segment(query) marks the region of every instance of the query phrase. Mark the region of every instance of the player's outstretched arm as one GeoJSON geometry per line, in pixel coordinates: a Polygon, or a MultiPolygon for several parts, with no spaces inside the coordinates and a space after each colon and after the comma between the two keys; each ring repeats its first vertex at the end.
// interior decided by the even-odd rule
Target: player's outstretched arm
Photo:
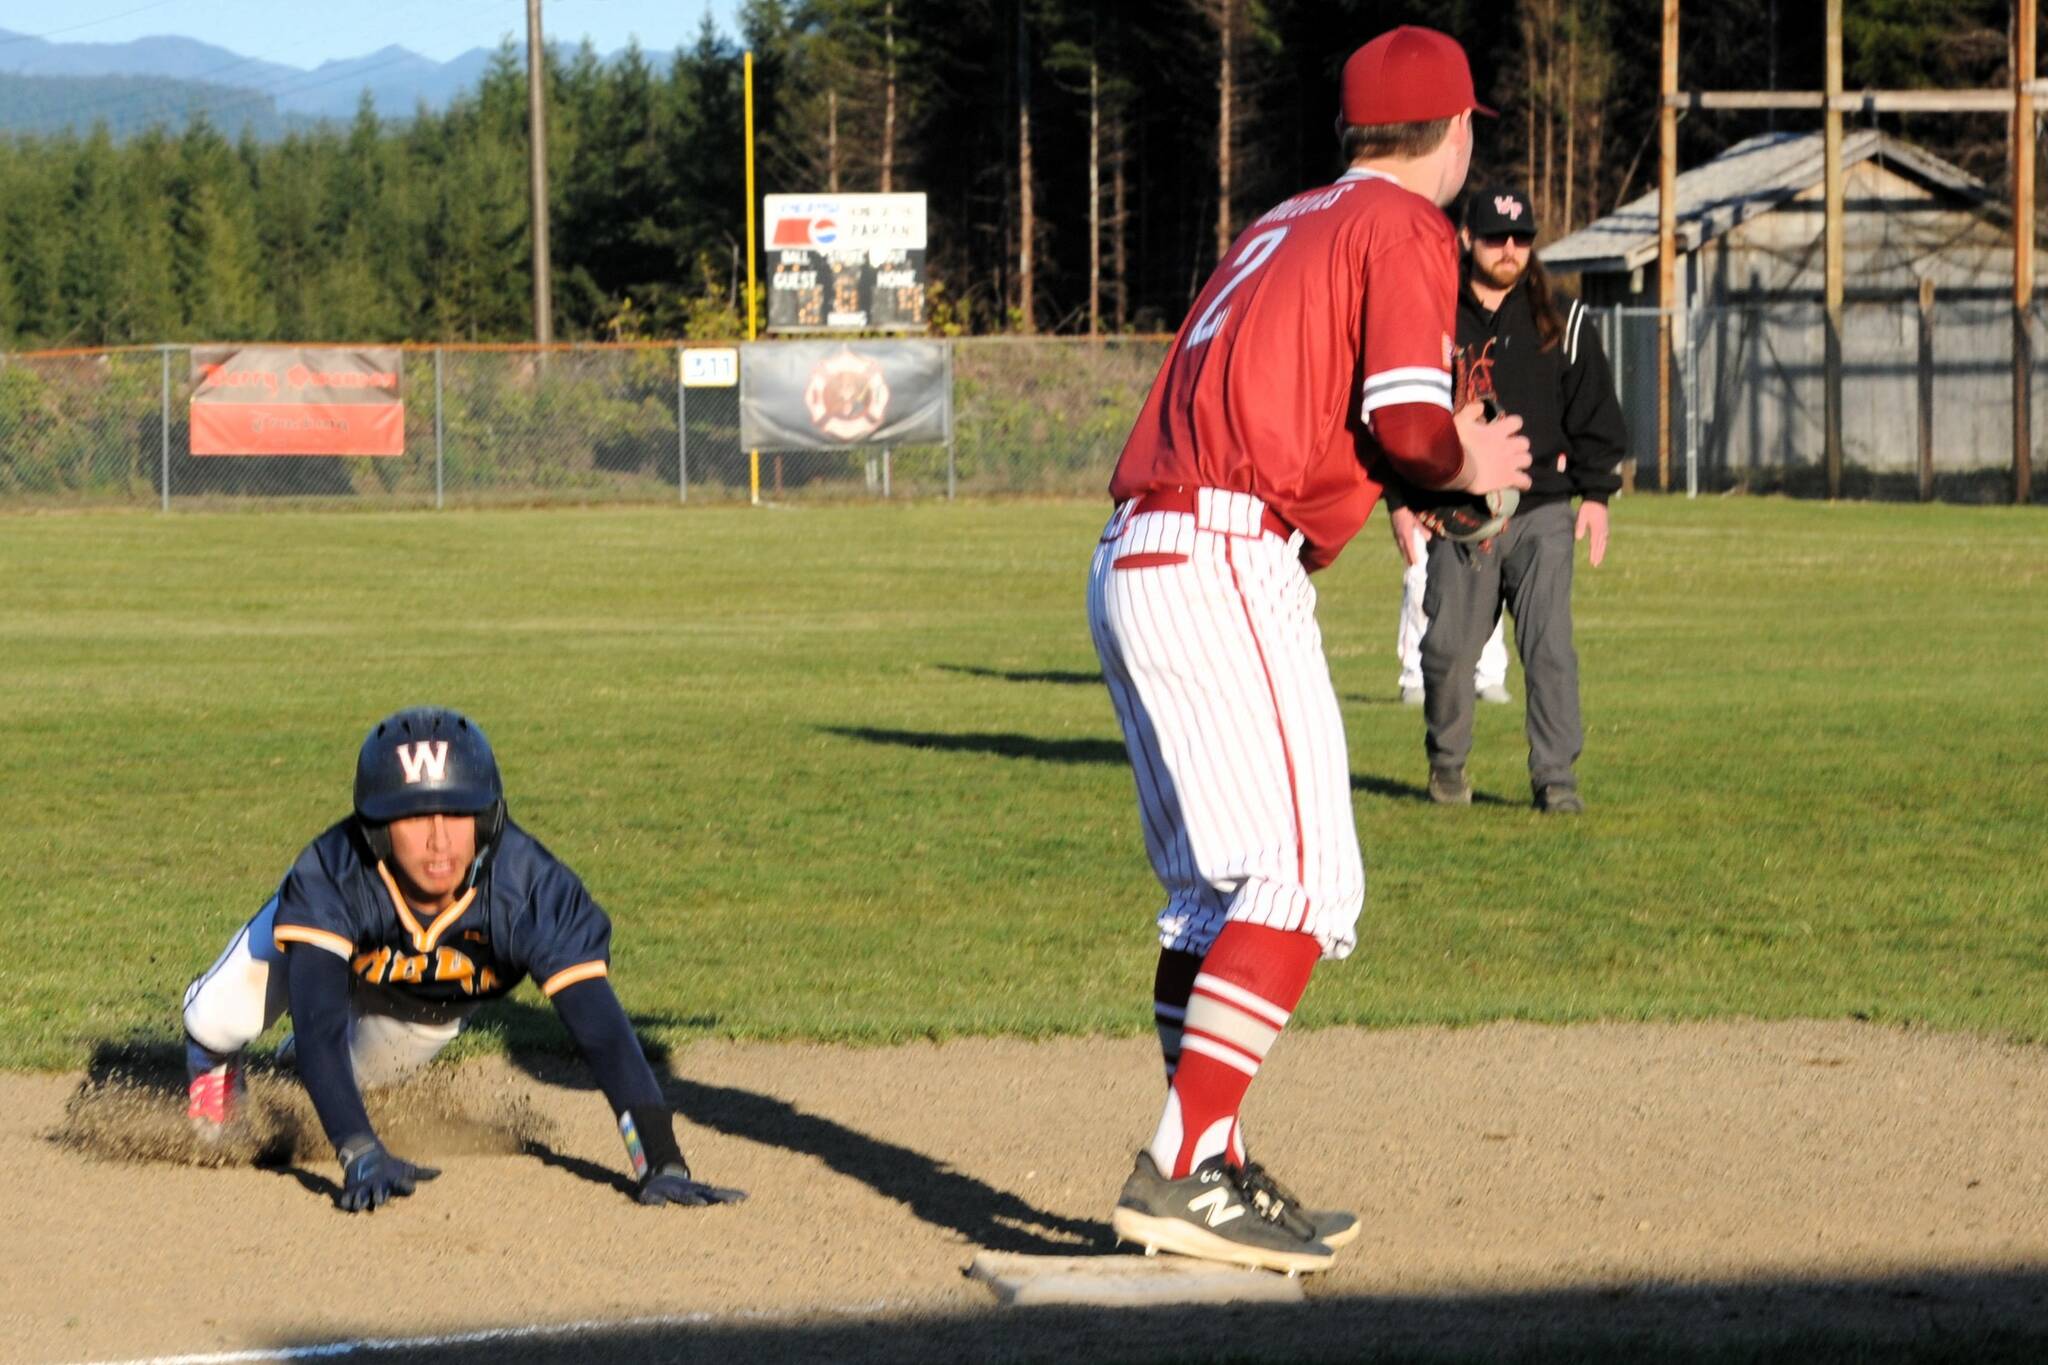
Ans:
{"type": "Polygon", "coordinates": [[[299,1072],[343,1170],[343,1184],[336,1205],[347,1212],[371,1211],[398,1197],[412,1194],[418,1183],[435,1178],[439,1170],[410,1163],[389,1152],[374,1133],[354,1077],[348,1042],[349,963],[336,953],[301,942],[286,951],[287,971],[299,1072]]]}
{"type": "Polygon", "coordinates": [[[616,1117],[637,1184],[636,1195],[641,1204],[699,1206],[737,1202],[747,1197],[744,1190],[713,1186],[694,1179],[674,1134],[674,1119],[621,1004],[604,977],[594,977],[559,989],[552,998],[556,1009],[594,1074],[616,1117]]]}

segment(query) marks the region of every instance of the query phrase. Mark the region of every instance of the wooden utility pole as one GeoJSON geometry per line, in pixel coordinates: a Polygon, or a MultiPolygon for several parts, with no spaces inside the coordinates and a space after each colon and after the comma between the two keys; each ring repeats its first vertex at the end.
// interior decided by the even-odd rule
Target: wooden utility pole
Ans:
{"type": "Polygon", "coordinates": [[[1842,152],[1842,112],[1835,97],[1842,93],[1842,0],[1827,0],[1825,46],[1824,171],[1825,216],[1824,221],[1824,454],[1828,497],[1835,500],[1842,495],[1842,352],[1841,333],[1844,287],[1844,199],[1842,152]]]}
{"type": "Polygon", "coordinates": [[[2035,108],[2032,87],[2036,76],[2037,0],[2016,0],[2014,14],[2014,117],[2012,135],[2013,230],[2014,234],[2013,331],[2013,497],[2022,506],[2031,501],[2031,317],[2034,291],[2035,187],[2035,108]]]}
{"type": "Polygon", "coordinates": [[[547,170],[545,135],[545,63],[540,0],[527,0],[530,176],[533,296],[533,319],[535,340],[543,346],[552,343],[551,288],[547,170]]]}
{"type": "Polygon", "coordinates": [[[1659,308],[1657,358],[1658,414],[1657,460],[1659,492],[1669,492],[1672,436],[1671,383],[1673,332],[1672,323],[1676,289],[1676,191],[1677,167],[1676,108],[1672,101],[1678,86],[1679,0],[1664,0],[1662,46],[1661,88],[1665,98],[1660,100],[1659,119],[1660,158],[1658,228],[1659,308]]]}
{"type": "Polygon", "coordinates": [[[1930,501],[1934,495],[1933,450],[1934,362],[1933,334],[1935,318],[1936,284],[1931,277],[1922,277],[1919,282],[1918,315],[1917,413],[1918,421],[1918,492],[1921,501],[1930,501]]]}

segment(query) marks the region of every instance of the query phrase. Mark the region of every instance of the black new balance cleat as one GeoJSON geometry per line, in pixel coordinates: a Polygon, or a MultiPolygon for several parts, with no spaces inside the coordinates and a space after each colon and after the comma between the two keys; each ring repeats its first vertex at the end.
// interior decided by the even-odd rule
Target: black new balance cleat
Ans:
{"type": "Polygon", "coordinates": [[[1248,1161],[1240,1172],[1240,1182],[1259,1206],[1275,1202],[1296,1213],[1309,1224],[1314,1238],[1333,1250],[1340,1249],[1356,1239],[1363,1226],[1354,1214],[1341,1210],[1310,1210],[1303,1207],[1300,1200],[1265,1168],[1258,1163],[1248,1161]]]}
{"type": "Polygon", "coordinates": [[[1295,1274],[1327,1269],[1334,1258],[1330,1247],[1316,1238],[1315,1229],[1288,1202],[1246,1188],[1242,1174],[1219,1156],[1204,1162],[1182,1180],[1169,1180],[1162,1176],[1147,1152],[1140,1151],[1112,1217],[1112,1228],[1120,1239],[1142,1245],[1148,1255],[1162,1250],[1192,1257],[1295,1274]]]}

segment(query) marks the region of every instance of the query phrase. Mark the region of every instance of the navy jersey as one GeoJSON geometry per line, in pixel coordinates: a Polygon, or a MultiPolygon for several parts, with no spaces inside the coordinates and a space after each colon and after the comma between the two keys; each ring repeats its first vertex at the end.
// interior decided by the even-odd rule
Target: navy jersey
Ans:
{"type": "Polygon", "coordinates": [[[608,975],[610,922],[573,872],[509,819],[476,885],[436,916],[413,910],[385,864],[370,859],[347,820],[330,827],[304,849],[278,889],[274,938],[280,951],[301,943],[345,957],[358,978],[428,1001],[483,1000],[503,995],[530,974],[549,997],[570,984],[608,975]]]}

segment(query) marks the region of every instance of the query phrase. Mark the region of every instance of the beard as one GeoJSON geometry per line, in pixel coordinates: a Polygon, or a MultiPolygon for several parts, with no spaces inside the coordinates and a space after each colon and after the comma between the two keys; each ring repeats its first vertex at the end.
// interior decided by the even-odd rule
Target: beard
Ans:
{"type": "Polygon", "coordinates": [[[1486,287],[1505,291],[1513,288],[1526,272],[1526,262],[1502,257],[1490,268],[1475,258],[1473,262],[1473,273],[1486,287]]]}

